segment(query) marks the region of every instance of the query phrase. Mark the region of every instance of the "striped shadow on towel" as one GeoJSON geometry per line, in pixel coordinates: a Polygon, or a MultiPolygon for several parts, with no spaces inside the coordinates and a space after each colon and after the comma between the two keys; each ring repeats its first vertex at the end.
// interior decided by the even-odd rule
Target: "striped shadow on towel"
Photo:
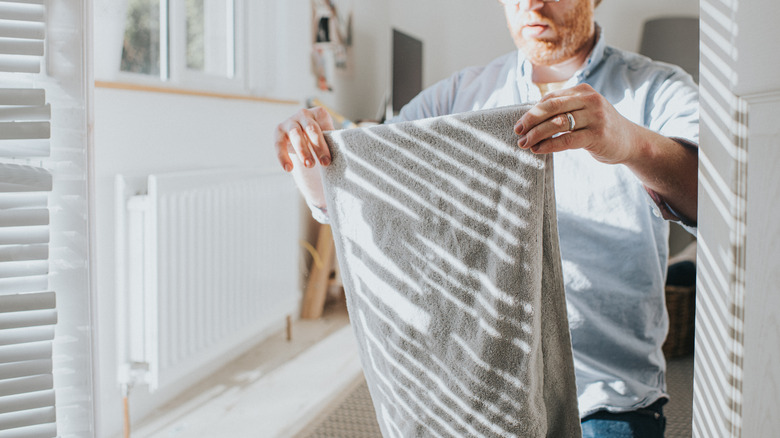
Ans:
{"type": "Polygon", "coordinates": [[[380,126],[326,133],[334,160],[324,174],[327,199],[351,322],[357,337],[362,364],[384,437],[575,437],[580,435],[575,383],[559,253],[551,156],[538,156],[517,147],[513,126],[528,106],[514,106],[380,126]]]}

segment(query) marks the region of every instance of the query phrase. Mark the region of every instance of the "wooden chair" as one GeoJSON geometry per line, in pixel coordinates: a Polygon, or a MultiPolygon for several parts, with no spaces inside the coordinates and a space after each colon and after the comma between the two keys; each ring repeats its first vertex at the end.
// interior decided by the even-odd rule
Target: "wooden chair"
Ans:
{"type": "Polygon", "coordinates": [[[316,319],[322,316],[329,289],[333,287],[339,287],[343,289],[339,272],[335,251],[335,247],[330,226],[326,224],[320,224],[316,247],[312,254],[314,259],[305,291],[302,305],[301,318],[306,319],[316,319]]]}

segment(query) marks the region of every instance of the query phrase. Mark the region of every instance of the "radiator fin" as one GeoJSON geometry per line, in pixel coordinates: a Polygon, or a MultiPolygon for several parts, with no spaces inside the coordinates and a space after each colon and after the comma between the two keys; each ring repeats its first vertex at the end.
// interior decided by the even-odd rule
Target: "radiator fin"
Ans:
{"type": "Polygon", "coordinates": [[[298,281],[298,196],[289,175],[230,170],[150,175],[148,181],[148,194],[127,202],[143,205],[142,214],[130,214],[116,224],[127,244],[118,246],[127,254],[117,259],[130,276],[143,276],[143,281],[127,279],[126,296],[117,319],[123,339],[120,343],[120,380],[143,380],[153,390],[180,380],[197,371],[223,363],[260,341],[260,336],[298,308],[300,296],[298,281]]]}

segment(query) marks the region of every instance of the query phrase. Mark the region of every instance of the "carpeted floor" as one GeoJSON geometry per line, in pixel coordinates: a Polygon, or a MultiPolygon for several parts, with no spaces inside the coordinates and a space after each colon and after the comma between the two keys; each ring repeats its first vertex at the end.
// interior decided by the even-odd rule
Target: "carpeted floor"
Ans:
{"type": "Polygon", "coordinates": [[[666,438],[688,438],[692,436],[691,418],[692,414],[693,370],[694,361],[693,354],[684,357],[672,359],[667,362],[667,386],[670,397],[670,401],[664,408],[664,413],[667,418],[666,438]]]}
{"type": "MultiPolygon", "coordinates": [[[[372,403],[365,382],[361,382],[339,403],[337,407],[306,433],[301,437],[310,438],[382,438],[376,422],[372,403]]],[[[668,360],[667,386],[671,397],[670,401],[664,408],[664,412],[667,418],[666,438],[691,438],[692,387],[693,379],[693,355],[684,357],[668,360]]]]}

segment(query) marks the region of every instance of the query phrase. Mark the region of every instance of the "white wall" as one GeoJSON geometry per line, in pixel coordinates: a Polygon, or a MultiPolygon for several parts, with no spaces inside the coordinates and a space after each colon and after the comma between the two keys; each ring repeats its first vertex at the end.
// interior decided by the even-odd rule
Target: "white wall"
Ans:
{"type": "Polygon", "coordinates": [[[777,115],[780,110],[780,57],[772,46],[780,39],[780,29],[777,25],[779,15],[776,3],[770,0],[742,1],[735,20],[736,58],[732,62],[738,80],[733,92],[741,96],[752,95],[749,99],[748,114],[743,116],[749,125],[748,144],[748,162],[746,244],[744,355],[743,374],[742,437],[767,436],[778,433],[780,418],[770,407],[780,404],[780,353],[776,347],[780,344],[780,296],[778,284],[780,280],[780,249],[777,244],[780,233],[778,198],[780,194],[780,127],[777,122],[777,115]]]}
{"type": "MultiPolygon", "coordinates": [[[[98,436],[113,436],[121,430],[121,400],[116,380],[114,312],[113,229],[113,178],[118,172],[132,177],[155,172],[237,165],[276,170],[277,166],[272,150],[272,137],[275,124],[300,106],[286,105],[97,88],[95,92],[95,128],[96,228],[98,356],[99,367],[96,382],[98,394],[98,436]]],[[[308,0],[261,0],[266,17],[252,21],[268,27],[269,32],[260,34],[272,42],[272,47],[256,65],[267,72],[273,70],[265,95],[302,102],[309,96],[317,96],[352,119],[376,117],[389,82],[391,28],[395,27],[424,41],[424,85],[429,85],[466,66],[481,64],[514,49],[498,2],[471,0],[454,3],[450,0],[429,0],[422,2],[411,0],[354,0],[354,43],[350,68],[337,74],[334,94],[315,91],[309,63],[310,13],[308,0]]],[[[610,44],[629,49],[637,49],[641,20],[662,14],[698,14],[698,2],[694,0],[627,1],[605,0],[596,13],[610,44]]],[[[112,17],[113,9],[124,2],[115,0],[95,0],[95,71],[97,80],[116,80],[115,65],[119,58],[108,41],[122,41],[116,30],[122,21],[112,17]]],[[[144,394],[145,389],[138,389],[131,400],[132,418],[137,421],[172,395],[157,393],[154,398],[144,394]]],[[[288,275],[299,275],[295,266],[288,275]]]]}
{"type": "MultiPolygon", "coordinates": [[[[254,167],[263,170],[281,172],[273,151],[273,129],[282,117],[297,110],[301,104],[279,104],[98,88],[94,93],[95,133],[94,169],[96,193],[96,251],[94,255],[97,274],[97,355],[98,371],[96,377],[97,437],[117,436],[122,426],[122,404],[116,377],[114,270],[114,176],[119,173],[141,181],[150,173],[234,166],[254,167]]],[[[302,102],[312,92],[314,81],[309,73],[308,45],[310,24],[300,20],[298,10],[308,10],[308,0],[286,0],[285,4],[256,12],[276,17],[275,26],[256,36],[271,39],[269,59],[264,59],[256,66],[259,71],[283,64],[288,67],[274,76],[261,71],[257,74],[271,82],[265,96],[302,102]]],[[[117,81],[118,55],[106,41],[121,41],[114,30],[122,25],[112,17],[123,2],[114,0],[95,0],[95,64],[96,80],[117,81]]],[[[150,397],[144,386],[131,391],[131,419],[136,422],[176,394],[171,391],[159,391],[150,397]]],[[[298,266],[290,266],[290,272],[279,274],[298,277],[298,266]]],[[[278,326],[282,327],[286,312],[279,315],[278,326]]],[[[262,18],[256,17],[255,23],[263,23],[262,18]]]]}
{"type": "MultiPolygon", "coordinates": [[[[456,7],[451,0],[396,0],[391,2],[354,0],[356,36],[352,53],[356,62],[351,71],[339,75],[336,95],[325,98],[349,118],[374,118],[389,84],[391,29],[394,27],[423,41],[424,60],[423,85],[428,86],[467,66],[484,64],[497,57],[515,49],[513,42],[508,33],[502,6],[497,1],[471,0],[459,1],[456,7]]],[[[642,25],[645,20],[669,15],[699,16],[699,0],[659,0],[652,2],[637,0],[604,0],[596,10],[596,20],[602,27],[607,43],[619,48],[634,51],[639,49],[642,25]]]]}
{"type": "Polygon", "coordinates": [[[626,50],[635,51],[639,50],[642,27],[645,20],[668,16],[682,16],[699,17],[699,0],[658,0],[654,1],[622,0],[603,0],[596,10],[596,20],[601,26],[608,44],[626,50]]]}
{"type": "Polygon", "coordinates": [[[516,49],[508,33],[502,5],[497,2],[468,1],[459,3],[455,8],[451,2],[440,0],[421,2],[410,0],[402,0],[395,3],[399,6],[391,12],[391,24],[400,30],[424,40],[424,85],[430,85],[465,67],[484,64],[505,53],[516,49]]]}
{"type": "Polygon", "coordinates": [[[733,42],[735,51],[732,55],[736,72],[734,94],[745,95],[764,92],[768,90],[780,90],[780,77],[777,73],[780,59],[777,54],[776,46],[778,39],[777,23],[780,16],[776,5],[768,1],[760,0],[756,1],[745,1],[738,3],[736,20],[732,23],[733,33],[738,32],[738,36],[733,42]]]}
{"type": "MultiPolygon", "coordinates": [[[[96,382],[100,396],[98,406],[101,425],[99,436],[109,436],[120,427],[121,400],[116,380],[115,342],[114,249],[113,178],[118,173],[131,177],[144,176],[150,173],[230,166],[248,166],[282,172],[274,164],[271,139],[273,123],[279,114],[294,112],[297,106],[268,105],[203,98],[97,89],[95,95],[95,124],[96,248],[98,331],[99,378],[96,382]]],[[[147,398],[145,387],[132,391],[131,404],[135,420],[141,418],[174,394],[162,390],[147,398]]],[[[296,266],[290,266],[290,272],[279,274],[297,276],[296,266]]],[[[294,313],[292,309],[279,315],[278,326],[287,313],[294,313]]]]}

